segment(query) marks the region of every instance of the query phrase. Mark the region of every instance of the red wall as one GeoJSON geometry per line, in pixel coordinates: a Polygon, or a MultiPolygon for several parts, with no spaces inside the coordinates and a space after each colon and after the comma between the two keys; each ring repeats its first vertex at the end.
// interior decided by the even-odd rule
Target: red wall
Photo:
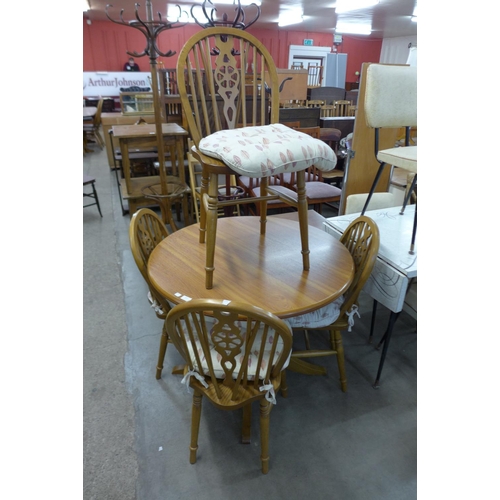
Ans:
{"type": "Polygon", "coordinates": [[[346,82],[356,82],[358,77],[354,74],[357,71],[361,72],[362,63],[366,62],[379,63],[382,44],[382,39],[374,39],[370,40],[357,36],[349,36],[343,35],[343,41],[342,45],[338,46],[338,52],[348,54],[347,61],[346,82]]]}
{"type": "MultiPolygon", "coordinates": [[[[108,21],[94,21],[90,26],[83,19],[83,71],[122,71],[124,63],[128,60],[127,50],[141,52],[145,49],[145,38],[138,30],[128,27],[118,25],[108,21]]],[[[288,54],[290,45],[302,45],[304,39],[313,39],[314,46],[325,46],[332,47],[333,34],[285,30],[268,30],[251,27],[248,31],[262,41],[273,57],[278,68],[288,68],[288,54]]],[[[378,62],[382,44],[382,39],[378,39],[369,41],[360,37],[351,37],[344,35],[342,45],[338,46],[338,53],[348,53],[346,82],[356,82],[355,71],[360,71],[362,62],[378,62]]],[[[159,34],[159,49],[164,52],[172,50],[178,54],[187,39],[193,34],[202,29],[196,25],[187,25],[180,28],[176,28],[159,34]]],[[[177,61],[177,54],[169,58],[158,58],[164,62],[165,68],[175,68],[177,61]]],[[[142,71],[149,71],[149,60],[147,56],[135,59],[142,71]]]]}

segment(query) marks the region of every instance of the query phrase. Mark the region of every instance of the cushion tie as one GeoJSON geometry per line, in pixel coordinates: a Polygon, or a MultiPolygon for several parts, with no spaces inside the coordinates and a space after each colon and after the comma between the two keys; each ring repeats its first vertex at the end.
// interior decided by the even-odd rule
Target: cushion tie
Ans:
{"type": "Polygon", "coordinates": [[[152,292],[148,292],[148,299],[150,303],[152,308],[154,309],[156,313],[160,314],[164,314],[164,312],[160,305],[154,298],[151,293],[152,292]]]}
{"type": "Polygon", "coordinates": [[[349,312],[345,312],[348,317],[348,323],[349,327],[348,328],[348,332],[351,332],[352,328],[354,325],[354,316],[356,313],[359,318],[360,316],[357,304],[353,304],[349,312]]]}
{"type": "Polygon", "coordinates": [[[265,384],[258,389],[261,391],[267,391],[265,395],[265,399],[271,403],[275,405],[277,404],[275,396],[275,393],[274,388],[272,384],[265,384]]]}
{"type": "Polygon", "coordinates": [[[201,384],[206,388],[210,387],[206,381],[205,381],[204,377],[194,370],[188,370],[188,372],[186,373],[181,381],[181,384],[185,384],[187,387],[189,393],[189,380],[190,376],[194,376],[197,380],[201,382],[201,384]]]}

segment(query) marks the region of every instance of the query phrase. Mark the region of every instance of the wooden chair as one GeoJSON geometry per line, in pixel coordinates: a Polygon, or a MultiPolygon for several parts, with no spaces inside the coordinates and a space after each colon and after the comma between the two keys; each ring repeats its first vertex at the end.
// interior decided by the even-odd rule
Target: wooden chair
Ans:
{"type": "MultiPolygon", "coordinates": [[[[203,172],[201,191],[202,201],[200,217],[200,244],[206,242],[206,288],[210,289],[213,285],[215,242],[217,226],[217,214],[219,207],[234,205],[234,200],[222,202],[218,199],[219,175],[231,175],[235,173],[235,165],[204,153],[200,149],[200,142],[209,143],[214,133],[268,124],[277,124],[279,120],[279,95],[278,76],[274,62],[269,52],[259,40],[245,31],[233,28],[216,27],[204,29],[191,37],[180,52],[177,65],[177,75],[185,74],[186,78],[178,80],[179,92],[193,142],[192,155],[202,164],[203,172]],[[250,53],[252,58],[253,72],[247,80],[245,71],[250,53]]],[[[307,202],[305,194],[305,164],[296,161],[298,195],[297,199],[292,199],[276,185],[270,186],[268,180],[276,171],[267,167],[263,170],[261,162],[249,157],[246,165],[249,169],[248,176],[260,179],[261,196],[257,198],[244,198],[237,201],[241,204],[260,203],[261,235],[265,234],[267,206],[268,201],[279,199],[298,209],[304,271],[309,269],[309,259],[307,213],[307,202]]],[[[275,168],[284,170],[284,164],[275,168]]]]}
{"type": "Polygon", "coordinates": [[[329,105],[325,104],[321,106],[321,112],[320,117],[332,117],[336,116],[335,113],[335,105],[331,104],[329,105]]]}
{"type": "Polygon", "coordinates": [[[103,150],[105,146],[105,143],[101,135],[99,130],[101,126],[101,116],[103,104],[103,99],[101,98],[98,102],[96,113],[90,123],[84,122],[83,125],[84,140],[88,141],[89,137],[90,138],[94,139],[97,143],[101,150],[103,150]]]}
{"type": "Polygon", "coordinates": [[[301,62],[295,62],[293,63],[292,64],[291,69],[297,70],[301,69],[305,69],[303,67],[303,63],[301,62]]]}
{"type": "Polygon", "coordinates": [[[252,305],[230,301],[207,299],[195,299],[172,308],[167,317],[167,328],[172,341],[186,362],[183,381],[194,389],[193,396],[190,453],[190,464],[196,463],[202,400],[203,395],[219,409],[228,410],[243,409],[242,442],[250,442],[251,418],[251,404],[255,401],[260,401],[260,428],[262,473],[267,474],[269,467],[269,418],[272,405],[276,403],[275,392],[280,389],[282,371],[288,363],[292,345],[291,330],[285,322],[272,314],[252,305]],[[207,314],[211,320],[207,326],[207,314]]]}
{"type": "MultiPolygon", "coordinates": [[[[293,350],[292,357],[297,358],[296,362],[311,373],[315,373],[309,364],[300,364],[301,358],[320,357],[333,355],[337,357],[342,392],[347,391],[347,381],[345,372],[344,355],[341,332],[347,329],[349,332],[354,324],[354,316],[357,312],[358,307],[357,303],[359,294],[372,271],[376,260],[380,243],[380,237],[377,225],[373,220],[365,216],[360,216],[349,225],[340,240],[348,249],[354,259],[355,272],[353,280],[348,290],[340,299],[314,312],[292,318],[288,320],[294,330],[304,329],[306,350],[293,350]],[[330,349],[312,349],[309,337],[309,330],[329,330],[330,349]]],[[[286,380],[282,383],[286,387],[286,380]]]]}
{"type": "Polygon", "coordinates": [[[283,102],[282,105],[283,108],[297,108],[304,107],[304,102],[300,101],[292,101],[288,102],[283,102]]]}
{"type": "Polygon", "coordinates": [[[83,192],[83,198],[88,197],[93,199],[95,201],[82,206],[85,208],[90,206],[97,205],[98,210],[101,217],[102,217],[102,214],[95,185],[95,178],[83,174],[83,186],[87,186],[90,185],[92,189],[92,193],[83,192]]]}
{"type": "Polygon", "coordinates": [[[314,64],[308,63],[308,88],[314,88],[321,87],[322,81],[323,66],[318,64],[314,64]]]}
{"type": "MultiPolygon", "coordinates": [[[[323,173],[313,165],[306,170],[306,194],[308,205],[313,206],[317,212],[321,214],[321,210],[322,204],[329,204],[339,202],[342,192],[339,188],[323,181],[323,173]]],[[[295,172],[288,174],[281,174],[281,183],[290,189],[295,190],[296,186],[296,181],[295,172]]],[[[320,139],[320,127],[307,127],[303,128],[297,127],[292,127],[298,131],[304,133],[316,138],[320,139]]]]}
{"type": "MultiPolygon", "coordinates": [[[[341,130],[333,127],[322,127],[320,131],[320,138],[334,149],[336,154],[338,154],[338,145],[342,135],[341,130]]],[[[336,108],[334,104],[329,105],[325,104],[321,106],[321,112],[320,117],[332,117],[336,116],[336,108]]],[[[329,179],[333,176],[333,172],[329,172],[329,179]]],[[[337,173],[334,177],[340,177],[337,173]]]]}
{"type": "Polygon", "coordinates": [[[306,107],[319,107],[321,108],[326,103],[322,100],[307,100],[306,103],[306,107]]]}
{"type": "Polygon", "coordinates": [[[131,220],[129,228],[129,241],[133,257],[140,272],[147,284],[149,290],[148,295],[148,299],[158,318],[163,320],[163,325],[156,371],[156,379],[160,379],[162,371],[167,345],[170,341],[165,322],[166,317],[172,306],[169,302],[156,292],[150,281],[147,270],[147,266],[150,255],[156,246],[165,238],[170,234],[165,225],[155,212],[146,208],[142,208],[133,214],[131,220]]]}
{"type": "Polygon", "coordinates": [[[350,116],[350,108],[352,104],[351,101],[345,100],[338,100],[334,102],[334,115],[332,116],[337,116],[341,117],[350,116]]]}
{"type": "MultiPolygon", "coordinates": [[[[373,182],[363,209],[362,214],[366,211],[376,187],[386,165],[391,165],[402,168],[415,175],[409,190],[405,198],[401,212],[403,213],[417,181],[417,146],[410,146],[410,129],[417,126],[417,68],[410,66],[372,64],[367,67],[365,99],[364,105],[367,125],[375,130],[375,154],[379,167],[373,182]],[[400,128],[405,127],[406,131],[405,146],[379,150],[379,132],[381,128],[400,128]]],[[[415,207],[415,217],[409,253],[413,254],[416,235],[417,219],[417,210],[415,207]]]]}

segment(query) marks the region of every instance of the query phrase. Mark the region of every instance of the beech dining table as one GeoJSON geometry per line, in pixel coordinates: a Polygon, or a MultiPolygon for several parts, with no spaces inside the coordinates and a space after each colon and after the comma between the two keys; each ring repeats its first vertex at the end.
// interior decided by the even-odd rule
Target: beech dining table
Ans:
{"type": "MultiPolygon", "coordinates": [[[[253,304],[284,319],[310,312],[328,304],[346,292],[354,276],[354,262],[347,248],[334,237],[309,224],[310,270],[303,271],[299,226],[297,221],[279,217],[268,217],[265,237],[260,235],[260,218],[251,216],[221,218],[218,222],[215,256],[214,284],[212,289],[205,289],[205,259],[206,245],[199,242],[199,224],[191,225],[174,232],[157,245],[150,256],[148,264],[148,273],[154,288],[168,300],[176,304],[196,298],[207,298],[240,301],[253,304]]],[[[289,368],[297,372],[305,361],[292,358],[289,368]]],[[[325,374],[324,367],[318,367],[317,374],[325,374]]]]}

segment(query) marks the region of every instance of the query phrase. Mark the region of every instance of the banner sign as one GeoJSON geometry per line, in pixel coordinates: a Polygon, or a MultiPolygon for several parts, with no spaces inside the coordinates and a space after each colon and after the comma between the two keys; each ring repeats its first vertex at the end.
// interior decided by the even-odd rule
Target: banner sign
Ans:
{"type": "Polygon", "coordinates": [[[88,97],[109,97],[120,95],[120,88],[139,87],[143,88],[152,87],[151,80],[151,72],[83,72],[83,96],[88,97]]]}

